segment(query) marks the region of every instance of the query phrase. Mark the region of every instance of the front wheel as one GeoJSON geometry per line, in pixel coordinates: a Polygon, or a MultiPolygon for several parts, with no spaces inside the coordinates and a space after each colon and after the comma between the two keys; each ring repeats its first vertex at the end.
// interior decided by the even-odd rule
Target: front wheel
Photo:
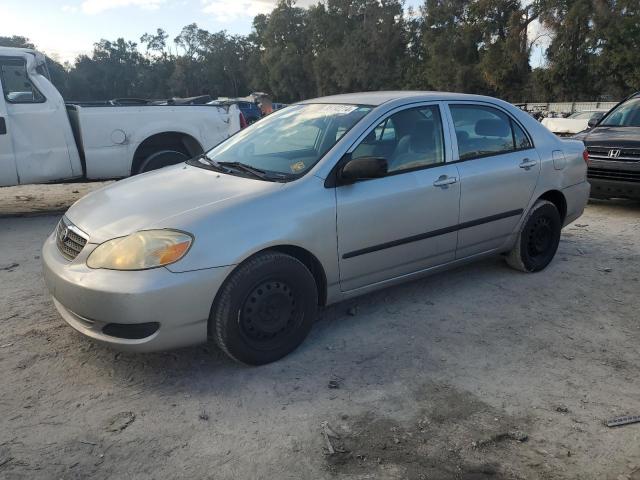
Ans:
{"type": "Polygon", "coordinates": [[[295,258],[279,252],[265,252],[255,256],[239,266],[230,276],[222,287],[215,302],[209,319],[211,331],[219,347],[234,360],[251,365],[259,365],[276,361],[296,349],[306,337],[312,326],[318,309],[318,293],[314,277],[304,264],[295,258]]]}
{"type": "Polygon", "coordinates": [[[558,210],[554,204],[545,200],[538,200],[528,213],[513,249],[509,252],[506,258],[508,264],[515,269],[527,272],[536,272],[544,269],[552,260],[558,248],[561,233],[562,223],[558,210]]]}

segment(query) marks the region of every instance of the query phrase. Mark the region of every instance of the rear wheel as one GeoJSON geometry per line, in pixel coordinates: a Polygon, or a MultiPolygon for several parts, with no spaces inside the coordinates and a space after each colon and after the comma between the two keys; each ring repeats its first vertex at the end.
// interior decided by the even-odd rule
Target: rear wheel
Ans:
{"type": "Polygon", "coordinates": [[[154,152],[147,156],[140,165],[138,173],[142,173],[158,169],[167,166],[184,162],[190,158],[186,153],[176,150],[167,149],[154,152]]]}
{"type": "Polygon", "coordinates": [[[552,260],[557,250],[560,239],[562,224],[560,215],[555,205],[547,200],[538,200],[528,213],[513,249],[508,254],[506,258],[508,264],[515,269],[527,272],[536,272],[544,269],[552,260]]]}
{"type": "Polygon", "coordinates": [[[221,289],[212,309],[210,320],[210,329],[218,346],[234,360],[251,365],[259,365],[276,361],[296,349],[302,342],[310,331],[317,312],[318,294],[314,277],[304,264],[291,256],[277,252],[265,252],[257,255],[239,266],[230,276],[221,289]]]}

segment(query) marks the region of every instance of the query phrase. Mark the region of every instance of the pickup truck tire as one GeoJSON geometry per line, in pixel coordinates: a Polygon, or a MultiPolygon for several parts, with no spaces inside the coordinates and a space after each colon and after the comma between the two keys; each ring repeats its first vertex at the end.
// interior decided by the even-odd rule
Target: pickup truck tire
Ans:
{"type": "Polygon", "coordinates": [[[248,365],[260,365],[276,361],[296,349],[304,340],[312,327],[317,313],[318,293],[314,277],[304,264],[295,258],[280,252],[266,251],[251,258],[238,266],[230,275],[221,288],[212,308],[209,321],[209,330],[219,347],[232,359],[248,365]]]}
{"type": "Polygon", "coordinates": [[[167,149],[165,150],[160,150],[152,153],[145,158],[141,163],[137,173],[142,173],[158,169],[166,166],[173,165],[186,161],[190,158],[188,154],[177,150],[171,150],[167,149]]]}
{"type": "Polygon", "coordinates": [[[507,254],[506,259],[508,265],[517,270],[525,272],[536,272],[544,269],[552,260],[557,250],[560,239],[562,224],[560,213],[557,208],[552,202],[545,200],[538,200],[527,214],[515,244],[511,251],[507,254]]]}

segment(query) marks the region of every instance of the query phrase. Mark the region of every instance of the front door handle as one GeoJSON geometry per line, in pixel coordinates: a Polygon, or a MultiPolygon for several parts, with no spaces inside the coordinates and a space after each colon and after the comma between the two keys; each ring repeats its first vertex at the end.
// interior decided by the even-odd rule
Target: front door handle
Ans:
{"type": "Polygon", "coordinates": [[[524,169],[527,170],[537,165],[537,161],[528,159],[529,158],[525,158],[519,165],[519,167],[524,169]]]}
{"type": "Polygon", "coordinates": [[[457,182],[457,178],[455,177],[450,177],[445,175],[441,175],[433,184],[434,186],[443,188],[447,188],[448,185],[453,184],[457,182]]]}

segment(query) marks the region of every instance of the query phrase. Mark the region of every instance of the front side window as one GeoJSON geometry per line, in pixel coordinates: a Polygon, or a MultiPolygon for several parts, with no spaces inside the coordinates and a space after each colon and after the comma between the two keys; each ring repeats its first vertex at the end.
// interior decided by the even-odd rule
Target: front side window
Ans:
{"type": "Polygon", "coordinates": [[[640,127],[640,96],[626,101],[617,107],[598,125],[600,126],[632,127],[640,127]]]}
{"type": "Polygon", "coordinates": [[[439,108],[435,106],[422,107],[407,109],[394,114],[382,121],[365,137],[352,153],[352,158],[358,158],[372,156],[386,159],[389,173],[394,173],[421,168],[444,163],[444,145],[442,124],[439,108]]]}
{"type": "Polygon", "coordinates": [[[44,97],[37,89],[30,80],[26,69],[26,65],[23,59],[12,59],[0,59],[0,80],[1,80],[5,98],[10,103],[39,103],[45,101],[44,97]]]}
{"type": "Polygon", "coordinates": [[[532,144],[523,129],[506,114],[495,108],[477,105],[450,105],[451,114],[454,122],[460,161],[473,158],[531,148],[532,144]]]}
{"type": "Polygon", "coordinates": [[[298,176],[303,174],[316,164],[324,155],[341,137],[370,111],[373,107],[366,106],[335,104],[302,104],[292,106],[274,113],[245,129],[211,150],[206,154],[209,159],[221,164],[239,163],[264,172],[286,176],[298,176]]]}

